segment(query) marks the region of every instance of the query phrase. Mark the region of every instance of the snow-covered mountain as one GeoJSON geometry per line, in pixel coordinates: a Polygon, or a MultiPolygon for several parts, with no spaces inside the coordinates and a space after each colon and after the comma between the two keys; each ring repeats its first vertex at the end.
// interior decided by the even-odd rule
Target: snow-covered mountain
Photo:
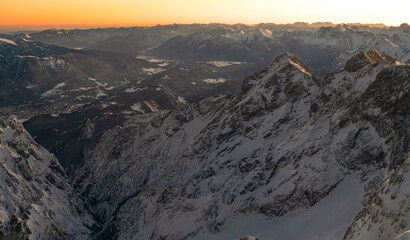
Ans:
{"type": "Polygon", "coordinates": [[[86,127],[87,119],[91,119],[96,129],[94,137],[116,125],[120,124],[130,116],[158,110],[171,109],[175,106],[187,102],[196,102],[210,96],[237,90],[243,78],[260,67],[245,63],[216,62],[187,64],[177,61],[171,61],[155,58],[133,57],[117,53],[94,51],[82,51],[49,45],[31,40],[26,36],[0,35],[0,117],[6,118],[11,115],[18,115],[19,119],[26,120],[25,127],[39,143],[56,156],[69,175],[81,158],[82,152],[88,140],[81,137],[82,128],[86,127]]]}
{"type": "Polygon", "coordinates": [[[406,237],[403,233],[410,228],[408,210],[408,170],[410,129],[409,114],[410,67],[382,53],[373,50],[359,53],[348,60],[343,70],[328,75],[323,79],[314,77],[302,61],[292,54],[282,54],[267,68],[245,79],[240,94],[211,97],[197,104],[189,104],[174,111],[160,111],[133,117],[123,124],[106,132],[99,141],[86,149],[83,165],[75,174],[75,187],[87,199],[86,206],[104,225],[93,237],[100,239],[236,239],[249,235],[265,239],[329,239],[383,239],[390,236],[406,237]]]}
{"type": "MultiPolygon", "coordinates": [[[[273,239],[407,239],[409,235],[409,204],[410,94],[410,66],[375,50],[358,53],[348,60],[341,71],[328,74],[325,78],[315,77],[300,59],[289,53],[280,55],[266,68],[245,79],[240,92],[234,95],[227,94],[208,98],[196,104],[181,104],[174,110],[162,110],[135,116],[103,134],[86,146],[84,159],[72,176],[73,182],[68,181],[57,159],[36,143],[15,117],[0,121],[0,238],[61,239],[273,239]]],[[[97,130],[91,119],[87,119],[85,126],[79,133],[79,141],[91,139],[97,130]]]]}
{"type": "Polygon", "coordinates": [[[317,23],[313,24],[297,23],[289,25],[263,24],[252,25],[200,24],[80,30],[55,29],[33,34],[0,34],[0,117],[15,114],[21,116],[30,135],[14,117],[0,123],[0,239],[256,239],[408,239],[410,235],[409,185],[410,99],[410,27],[406,23],[397,28],[375,25],[317,23]],[[248,77],[242,82],[243,77],[269,64],[267,68],[248,77]],[[34,140],[56,155],[58,159],[37,144],[34,140]]]}
{"type": "Polygon", "coordinates": [[[56,158],[35,142],[15,117],[10,117],[7,122],[0,119],[0,239],[84,239],[88,237],[95,225],[93,218],[83,206],[82,202],[67,180],[63,169],[56,158]]]}
{"type": "Polygon", "coordinates": [[[332,64],[332,69],[335,70],[341,68],[346,61],[356,54],[362,51],[376,50],[400,60],[405,63],[410,63],[410,34],[399,34],[394,34],[394,36],[390,39],[394,39],[396,43],[394,43],[385,36],[375,36],[371,38],[364,41],[363,44],[353,51],[347,51],[341,54],[336,58],[332,64]]]}
{"type": "Polygon", "coordinates": [[[142,28],[138,27],[111,29],[65,30],[50,30],[30,35],[33,40],[66,47],[82,46],[86,49],[100,50],[108,52],[118,52],[133,56],[146,55],[187,62],[200,61],[237,61],[267,65],[278,55],[285,51],[292,52],[310,66],[312,72],[319,75],[327,74],[329,66],[336,70],[339,63],[342,68],[344,63],[359,51],[366,51],[373,49],[384,52],[408,64],[410,48],[409,44],[410,33],[408,24],[403,24],[399,27],[389,27],[382,25],[373,25],[316,23],[312,24],[298,23],[285,25],[269,24],[246,25],[242,24],[229,25],[225,24],[177,24],[142,28]]]}

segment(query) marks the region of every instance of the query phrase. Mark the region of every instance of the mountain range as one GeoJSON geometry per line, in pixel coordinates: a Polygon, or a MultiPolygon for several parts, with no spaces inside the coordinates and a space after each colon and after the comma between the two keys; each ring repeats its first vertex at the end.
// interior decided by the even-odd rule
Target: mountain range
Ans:
{"type": "Polygon", "coordinates": [[[291,25],[260,24],[256,25],[202,24],[83,30],[49,30],[31,34],[0,35],[0,239],[283,239],[408,239],[410,226],[410,104],[410,27],[406,24],[397,27],[298,23],[291,25]]]}
{"type": "MultiPolygon", "coordinates": [[[[358,53],[346,63],[343,71],[329,74],[323,79],[315,77],[304,63],[294,55],[286,53],[279,56],[265,69],[245,79],[240,92],[234,95],[221,95],[205,99],[197,104],[185,104],[174,110],[165,110],[135,116],[103,134],[100,140],[86,149],[83,163],[76,170],[70,186],[56,160],[34,142],[30,136],[14,118],[2,123],[2,150],[10,156],[3,159],[3,171],[21,180],[21,185],[36,186],[40,193],[47,186],[74,189],[62,193],[50,191],[51,199],[58,203],[68,193],[71,200],[80,205],[72,223],[92,229],[91,237],[95,239],[210,239],[236,239],[249,235],[264,239],[276,236],[281,239],[387,239],[396,237],[407,230],[409,219],[408,199],[409,129],[409,79],[410,67],[384,54],[373,50],[358,53]],[[37,180],[35,171],[46,166],[52,177],[42,174],[47,180],[37,180]],[[311,221],[308,229],[299,227],[307,221],[311,221]],[[43,151],[41,157],[34,151],[43,151]]],[[[17,210],[10,208],[2,222],[8,222],[2,231],[8,234],[16,223],[24,227],[21,234],[39,231],[38,227],[30,228],[33,214],[23,214],[35,210],[34,203],[53,208],[41,198],[24,204],[14,199],[17,210]]],[[[40,236],[54,236],[77,237],[88,232],[81,228],[69,229],[56,220],[66,214],[60,209],[52,209],[54,215],[41,226],[40,236]],[[47,231],[53,222],[60,231],[47,231]]],[[[86,137],[93,132],[89,129],[81,133],[86,137]]],[[[44,219],[48,217],[40,215],[35,218],[44,219]]],[[[16,189],[26,189],[17,185],[16,189]]]]}

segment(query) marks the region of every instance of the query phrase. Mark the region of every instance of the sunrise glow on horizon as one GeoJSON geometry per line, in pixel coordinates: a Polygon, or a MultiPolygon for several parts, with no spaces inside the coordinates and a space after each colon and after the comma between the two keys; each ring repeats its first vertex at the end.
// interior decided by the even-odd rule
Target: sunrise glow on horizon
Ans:
{"type": "Polygon", "coordinates": [[[150,26],[160,24],[166,24],[179,23],[183,24],[192,23],[223,23],[232,24],[236,23],[253,24],[267,22],[271,23],[316,22],[353,23],[382,23],[396,26],[406,22],[410,22],[410,16],[408,12],[410,5],[409,0],[395,0],[387,2],[364,0],[365,1],[349,0],[342,1],[322,0],[303,1],[299,0],[223,0],[175,0],[171,1],[167,0],[67,0],[56,1],[52,0],[0,0],[0,26],[10,25],[85,26],[150,26]]]}

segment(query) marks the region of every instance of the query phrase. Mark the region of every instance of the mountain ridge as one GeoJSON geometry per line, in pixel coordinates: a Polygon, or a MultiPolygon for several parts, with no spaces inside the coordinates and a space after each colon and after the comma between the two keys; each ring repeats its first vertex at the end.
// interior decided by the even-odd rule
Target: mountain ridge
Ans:
{"type": "Polygon", "coordinates": [[[1,158],[0,167],[0,179],[1,183],[0,190],[0,238],[11,239],[63,239],[84,238],[90,234],[94,224],[94,220],[85,208],[67,180],[63,169],[56,158],[35,142],[16,117],[12,116],[6,121],[0,119],[0,154],[1,158]]]}
{"type": "MultiPolygon", "coordinates": [[[[54,239],[237,239],[254,236],[262,239],[277,238],[298,240],[309,238],[334,239],[377,239],[392,238],[405,239],[405,232],[409,225],[408,202],[410,131],[410,92],[410,67],[384,54],[371,50],[357,53],[347,62],[342,70],[327,75],[324,79],[316,77],[302,61],[291,53],[280,54],[269,66],[244,79],[241,92],[214,96],[195,103],[180,104],[173,110],[162,110],[134,116],[107,131],[84,148],[84,159],[76,169],[70,183],[57,159],[36,143],[17,118],[11,117],[6,121],[0,120],[0,170],[10,174],[0,175],[18,180],[1,179],[6,183],[0,185],[0,237],[9,236],[54,239]],[[298,224],[308,224],[310,228],[298,228],[298,224]],[[15,195],[13,191],[26,196],[15,195]]],[[[79,136],[82,140],[91,138],[95,133],[95,124],[88,118],[79,136]]]]}
{"type": "MultiPolygon", "coordinates": [[[[370,187],[389,171],[403,164],[408,146],[408,127],[400,120],[409,113],[394,103],[406,101],[409,87],[407,79],[410,69],[408,65],[395,66],[369,63],[360,70],[370,66],[373,70],[363,75],[344,72],[352,77],[352,81],[343,82],[336,88],[316,83],[311,75],[289,54],[282,54],[270,67],[245,80],[242,93],[236,96],[218,96],[180,110],[138,116],[104,134],[102,141],[89,150],[84,165],[77,173],[76,185],[93,200],[92,209],[104,216],[105,228],[98,236],[107,238],[114,231],[114,238],[131,237],[178,239],[186,237],[205,236],[217,237],[230,232],[230,219],[250,215],[263,215],[268,219],[285,215],[298,209],[308,209],[327,197],[331,192],[344,186],[343,182],[350,181],[370,187]],[[394,91],[385,90],[385,77],[397,80],[394,91]],[[107,188],[99,183],[106,175],[115,181],[111,187],[107,188]],[[384,93],[392,99],[387,102],[375,100],[384,93]],[[180,226],[189,215],[191,224],[184,228],[180,226]],[[362,81],[363,86],[354,89],[348,86],[362,81]],[[106,206],[122,206],[114,212],[106,206]],[[116,139],[123,139],[122,143],[114,143],[116,139]]],[[[365,194],[355,196],[358,202],[365,194]]],[[[335,74],[330,82],[338,81],[335,74]]]]}

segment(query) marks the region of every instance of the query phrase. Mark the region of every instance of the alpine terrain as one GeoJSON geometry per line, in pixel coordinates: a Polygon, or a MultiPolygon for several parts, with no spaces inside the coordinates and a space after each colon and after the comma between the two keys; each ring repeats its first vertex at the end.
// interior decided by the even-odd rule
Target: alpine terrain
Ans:
{"type": "Polygon", "coordinates": [[[75,173],[74,186],[87,199],[85,207],[99,217],[102,229],[95,234],[96,239],[237,239],[248,234],[263,239],[336,239],[404,239],[409,235],[400,235],[409,229],[409,120],[409,82],[410,67],[384,54],[373,50],[359,53],[349,60],[342,71],[329,74],[322,80],[310,74],[308,67],[292,54],[282,54],[267,68],[247,78],[239,94],[218,96],[172,111],[163,111],[137,116],[105,133],[99,142],[87,149],[83,166],[75,173]]]}
{"type": "Polygon", "coordinates": [[[30,34],[0,35],[0,239],[144,239],[161,240],[200,239],[361,240],[410,239],[410,27],[406,23],[398,27],[296,23],[292,25],[259,24],[250,26],[214,24],[170,25],[147,28],[132,28],[77,30],[50,30],[30,34]]]}

